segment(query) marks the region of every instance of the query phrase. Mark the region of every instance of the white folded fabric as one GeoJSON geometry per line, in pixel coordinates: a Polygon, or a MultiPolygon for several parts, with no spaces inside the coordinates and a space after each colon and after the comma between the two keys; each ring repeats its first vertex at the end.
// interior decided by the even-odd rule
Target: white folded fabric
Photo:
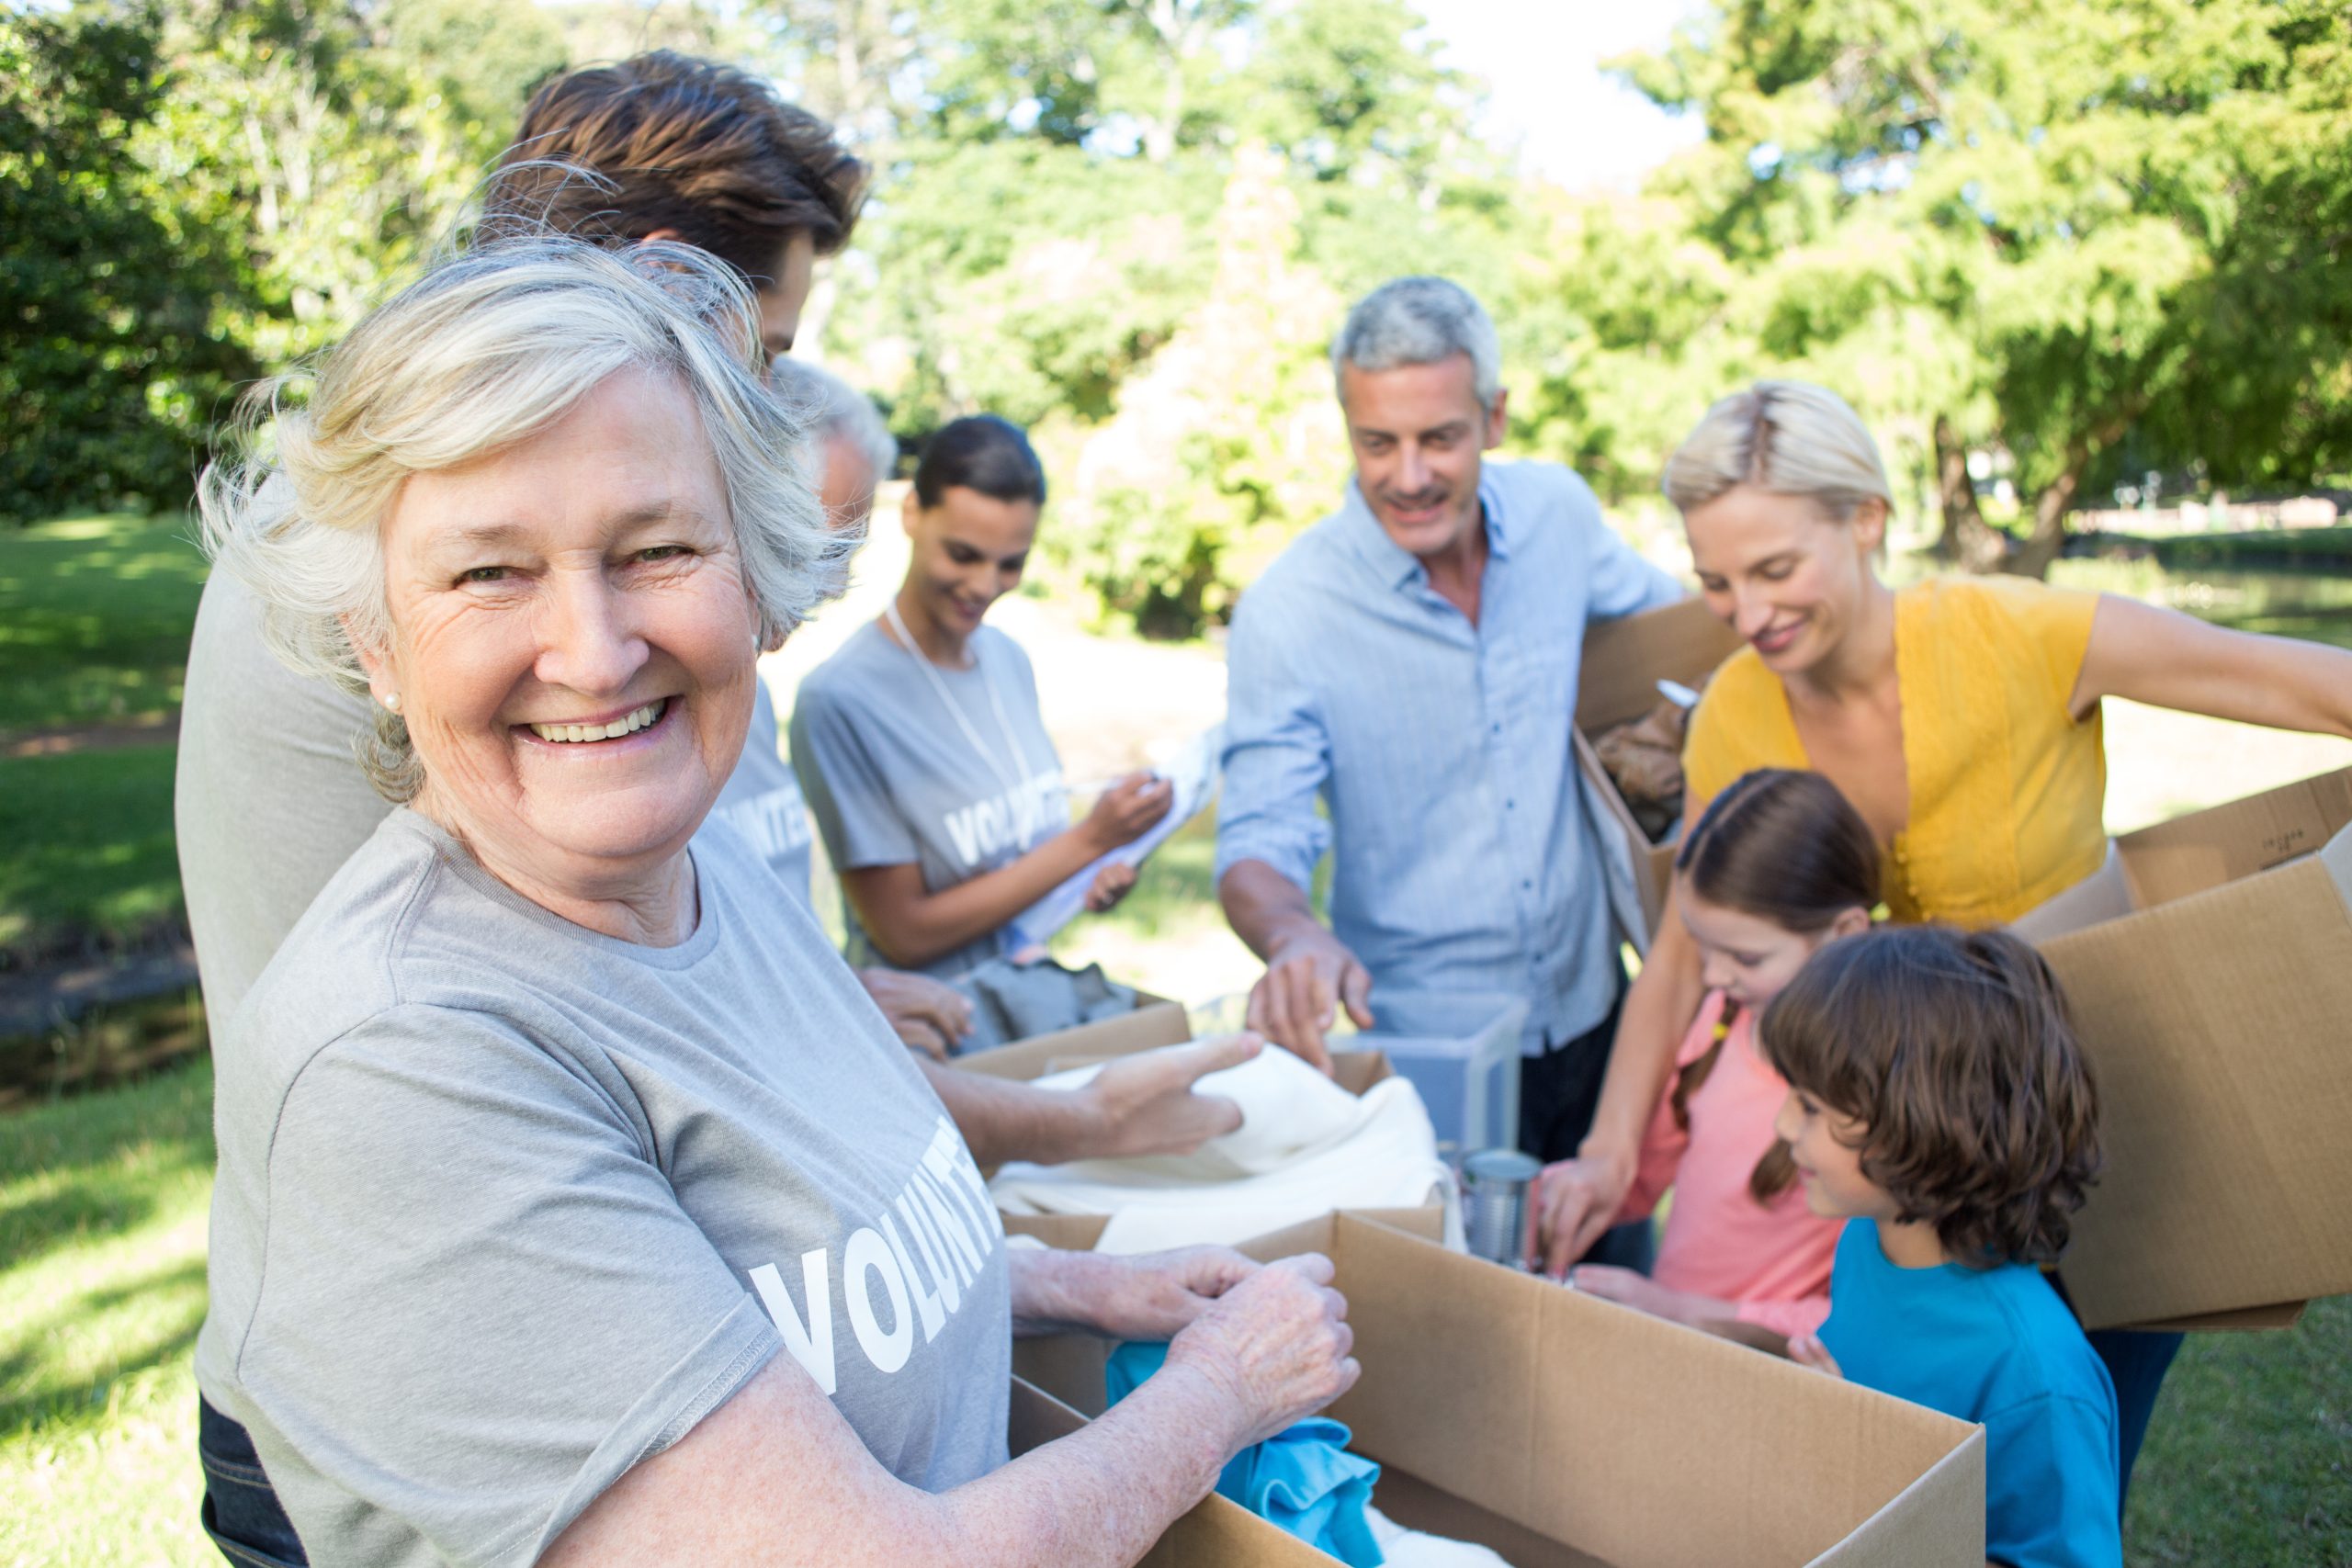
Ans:
{"type": "Polygon", "coordinates": [[[1367,1505],[1364,1517],[1385,1556],[1385,1568],[1512,1568],[1509,1562],[1486,1546],[1405,1529],[1386,1517],[1374,1506],[1367,1505]]]}
{"type": "MultiPolygon", "coordinates": [[[[990,1187],[1000,1208],[1011,1213],[1100,1213],[1114,1216],[1097,1249],[1134,1253],[1182,1245],[1237,1242],[1340,1208],[1414,1207],[1451,1190],[1450,1174],[1437,1156],[1434,1132],[1416,1089],[1402,1077],[1385,1079],[1357,1098],[1285,1052],[1270,1048],[1251,1062],[1200,1079],[1201,1092],[1228,1095],[1243,1106],[1244,1126],[1190,1156],[1081,1161],[1057,1167],[1011,1164],[1000,1169],[990,1187]]],[[[1100,1068],[1090,1067],[1040,1080],[1051,1088],[1077,1087],[1100,1068]]]]}

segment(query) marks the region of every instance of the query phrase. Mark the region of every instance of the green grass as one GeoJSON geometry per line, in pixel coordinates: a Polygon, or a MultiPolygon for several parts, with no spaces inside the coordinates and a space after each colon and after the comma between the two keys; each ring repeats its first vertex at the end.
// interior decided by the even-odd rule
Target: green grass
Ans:
{"type": "Polygon", "coordinates": [[[179,705],[190,631],[207,564],[190,540],[191,521],[105,514],[66,519],[0,533],[0,732],[158,718],[179,705]]]}
{"type": "MultiPolygon", "coordinates": [[[[203,1250],[211,1161],[209,1064],[201,1062],[127,1088],[62,1101],[0,1120],[0,1563],[11,1568],[85,1568],[90,1564],[197,1564],[216,1562],[198,1529],[191,1346],[204,1309],[203,1250]]],[[[2134,1482],[2126,1560],[2136,1567],[2332,1568],[2352,1558],[2352,1299],[2320,1303],[2292,1332],[2193,1337],[2168,1382],[2134,1482]]]]}
{"type": "Polygon", "coordinates": [[[0,951],[41,942],[63,928],[115,940],[134,934],[179,910],[181,902],[171,809],[175,749],[161,744],[0,761],[0,951]]]}
{"type": "Polygon", "coordinates": [[[204,1252],[212,1160],[209,1064],[204,1062],[120,1089],[40,1107],[0,1120],[0,1562],[17,1568],[216,1562],[195,1521],[200,1484],[193,1453],[195,1390],[188,1358],[205,1308],[204,1252]]]}

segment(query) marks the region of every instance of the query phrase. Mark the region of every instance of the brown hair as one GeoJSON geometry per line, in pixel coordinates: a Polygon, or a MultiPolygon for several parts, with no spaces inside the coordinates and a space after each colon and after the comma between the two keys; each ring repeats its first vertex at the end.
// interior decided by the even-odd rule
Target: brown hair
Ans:
{"type": "Polygon", "coordinates": [[[574,70],[537,91],[489,188],[486,205],[492,220],[519,218],[592,240],[634,242],[663,230],[722,259],[754,285],[771,280],[778,254],[794,232],[808,232],[820,254],[839,249],[854,226],[869,171],[836,141],[831,127],[743,71],[660,50],[616,64],[574,70]]]}
{"type": "MultiPolygon", "coordinates": [[[[1718,794],[1685,835],[1675,860],[1675,871],[1703,901],[1762,919],[1792,932],[1813,936],[1827,929],[1849,908],[1871,909],[1881,900],[1879,848],[1867,825],[1834,784],[1817,773],[1762,768],[1744,774],[1718,794]]],[[[1679,1127],[1689,1130],[1689,1100],[1714,1068],[1736,1012],[1728,1002],[1710,1049],[1679,1072],[1669,1093],[1669,1106],[1679,1127]]],[[[1788,1145],[1777,1139],[1750,1173],[1749,1192],[1761,1204],[1790,1188],[1796,1175],[1788,1145]]]]}
{"type": "Polygon", "coordinates": [[[1881,928],[1824,948],[1767,1009],[1759,1024],[1765,1054],[1794,1089],[1866,1126],[1860,1151],[1862,1174],[1894,1198],[1903,1222],[1929,1221],[1952,1259],[1975,1267],[2054,1260],[2066,1247],[2071,1221],[2100,1168],[2096,1088],[2071,1026],[2064,992],[2040,953],[2012,934],[1930,925],[1881,928]]]}

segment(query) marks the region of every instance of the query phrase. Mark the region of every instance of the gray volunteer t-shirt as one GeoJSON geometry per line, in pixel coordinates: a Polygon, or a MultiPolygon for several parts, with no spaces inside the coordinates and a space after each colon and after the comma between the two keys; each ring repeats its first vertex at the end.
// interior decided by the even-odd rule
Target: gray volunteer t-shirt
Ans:
{"type": "MultiPolygon", "coordinates": [[[[842,870],[917,863],[926,892],[938,892],[1004,864],[1069,826],[1069,799],[1057,751],[1044,727],[1032,668],[1017,642],[990,627],[979,626],[969,641],[974,665],[959,671],[932,666],[965,720],[959,724],[916,656],[870,622],[801,682],[791,726],[791,755],[832,863],[842,870]]],[[[923,967],[933,976],[950,979],[1003,953],[1005,939],[994,932],[923,967]]],[[[886,963],[865,937],[844,897],[850,961],[861,966],[886,963]]]]}
{"type": "Polygon", "coordinates": [[[764,680],[756,682],[754,705],[744,750],[711,810],[711,818],[726,822],[746,839],[787,890],[805,905],[811,903],[811,849],[813,832],[806,802],[795,773],[782,754],[779,727],[764,680]]]}
{"type": "MultiPolygon", "coordinates": [[[[288,671],[263,644],[259,604],[230,571],[214,571],[204,587],[189,652],[175,780],[175,818],[181,875],[208,1012],[226,1021],[316,894],[392,809],[359,769],[356,742],[373,724],[368,701],[288,671]]],[[[761,682],[742,758],[713,810],[749,838],[797,898],[809,900],[811,831],[796,779],[778,753],[775,713],[761,682]]]]}
{"type": "Polygon", "coordinates": [[[367,700],[288,671],[263,644],[261,606],[231,572],[216,570],[204,585],[189,651],[175,766],[175,818],[181,876],[206,1006],[216,1025],[228,1020],[312,898],[392,809],[361,772],[355,745],[373,723],[367,700]]]}
{"type": "Polygon", "coordinates": [[[650,948],[593,934],[519,897],[419,814],[397,810],[334,876],[257,983],[217,1060],[219,1173],[211,1217],[210,1312],[197,1344],[197,1380],[209,1400],[246,1427],[314,1562],[361,1565],[527,1564],[618,1475],[678,1440],[783,1348],[822,1388],[878,1461],[904,1482],[936,1492],[973,1480],[1004,1461],[1011,1330],[1006,1247],[978,1169],[938,1101],[813,919],[729,828],[711,823],[693,840],[699,923],[682,945],[650,948]]]}

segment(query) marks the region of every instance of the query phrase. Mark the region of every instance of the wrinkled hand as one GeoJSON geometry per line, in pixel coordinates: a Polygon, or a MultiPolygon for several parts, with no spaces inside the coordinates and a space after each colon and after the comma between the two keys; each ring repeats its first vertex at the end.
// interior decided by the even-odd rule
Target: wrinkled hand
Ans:
{"type": "Polygon", "coordinates": [[[1329,1286],[1333,1265],[1319,1254],[1307,1254],[1279,1260],[1254,1272],[1227,1292],[1170,1343],[1168,1365],[1197,1369],[1223,1392],[1239,1416],[1238,1448],[1264,1440],[1322,1408],[1352,1386],[1362,1371],[1352,1357],[1353,1334],[1345,1321],[1346,1301],[1329,1286]]]}
{"type": "Polygon", "coordinates": [[[1270,957],[1267,971],[1251,989],[1247,1010],[1247,1025],[1328,1074],[1332,1065],[1324,1036],[1335,1021],[1337,1009],[1343,1005],[1358,1029],[1370,1029],[1374,1021],[1368,1002],[1373,980],[1365,967],[1331,934],[1318,926],[1277,948],[1270,957]]]}
{"type": "Polygon", "coordinates": [[[1110,1266],[1093,1303],[1093,1325],[1098,1332],[1114,1338],[1148,1341],[1170,1341],[1190,1325],[1212,1304],[1260,1269],[1260,1265],[1238,1252],[1224,1247],[1204,1246],[1103,1260],[1110,1266]]]}
{"type": "Polygon", "coordinates": [[[1598,1157],[1580,1156],[1547,1165],[1539,1176],[1534,1204],[1534,1240],[1529,1261],[1552,1278],[1561,1278],[1571,1264],[1585,1254],[1615,1220],[1631,1186],[1633,1172],[1629,1167],[1598,1157]]]}
{"type": "Polygon", "coordinates": [[[1085,897],[1085,908],[1091,913],[1102,913],[1115,907],[1133,887],[1137,878],[1136,867],[1122,863],[1115,862],[1102,866],[1097,873],[1085,897]]]}
{"type": "Polygon", "coordinates": [[[1236,1066],[1254,1057],[1263,1046],[1258,1036],[1246,1033],[1217,1037],[1114,1061],[1103,1066],[1081,1091],[1093,1113],[1093,1138],[1069,1157],[1114,1157],[1161,1154],[1189,1154],[1208,1139],[1235,1130],[1242,1123],[1240,1109],[1229,1099],[1193,1093],[1193,1083],[1205,1074],[1236,1066]]]}
{"type": "Polygon", "coordinates": [[[1173,802],[1173,784],[1148,772],[1138,772],[1121,778],[1096,799],[1080,827],[1100,854],[1134,841],[1152,828],[1167,814],[1173,802]]]}
{"type": "Polygon", "coordinates": [[[944,1063],[948,1060],[954,1045],[970,1033],[973,1019],[972,1003],[954,988],[926,976],[885,968],[867,968],[857,971],[858,978],[903,1043],[944,1063]]]}
{"type": "Polygon", "coordinates": [[[1787,1342],[1789,1358],[1799,1364],[1834,1378],[1844,1380],[1841,1369],[1816,1335],[1808,1333],[1792,1336],[1787,1342]]]}

